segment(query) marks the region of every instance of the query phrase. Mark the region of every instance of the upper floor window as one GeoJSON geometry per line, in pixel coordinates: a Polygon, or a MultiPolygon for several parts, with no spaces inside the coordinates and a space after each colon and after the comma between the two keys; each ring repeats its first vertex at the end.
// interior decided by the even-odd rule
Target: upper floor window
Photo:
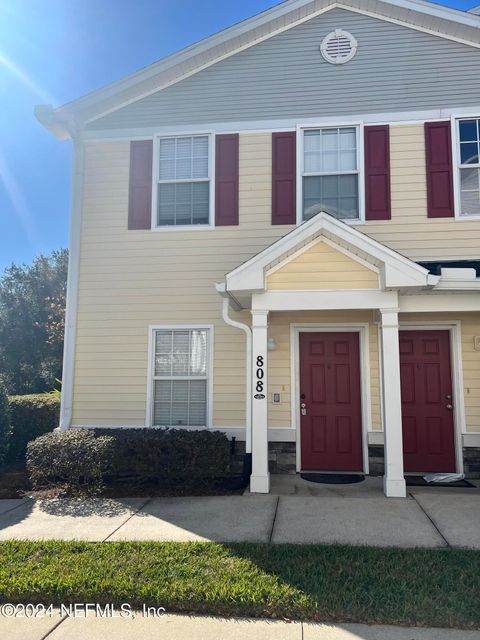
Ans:
{"type": "Polygon", "coordinates": [[[176,226],[208,225],[210,221],[210,141],[208,135],[164,137],[159,139],[158,150],[157,198],[156,207],[156,223],[157,227],[176,226]]]}
{"type": "Polygon", "coordinates": [[[480,216],[480,119],[459,120],[459,144],[460,198],[460,216],[480,216]]]}
{"type": "Polygon", "coordinates": [[[358,156],[358,129],[354,127],[339,127],[305,130],[303,142],[303,220],[307,220],[321,211],[326,212],[337,218],[354,220],[359,219],[359,179],[358,156]]]}

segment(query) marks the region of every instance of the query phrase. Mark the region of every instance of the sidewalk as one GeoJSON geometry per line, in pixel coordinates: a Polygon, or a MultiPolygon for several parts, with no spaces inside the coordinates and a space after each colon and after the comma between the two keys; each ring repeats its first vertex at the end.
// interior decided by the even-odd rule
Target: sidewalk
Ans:
{"type": "Polygon", "coordinates": [[[0,637],[10,640],[84,640],[103,640],[107,637],[113,637],[117,640],[129,640],[140,637],[144,640],[184,640],[191,638],[197,640],[381,640],[479,640],[480,632],[445,629],[432,629],[406,628],[387,626],[371,626],[356,624],[325,625],[296,622],[271,621],[248,619],[226,619],[205,617],[170,615],[154,618],[145,618],[140,612],[135,619],[105,618],[90,617],[86,618],[55,618],[38,620],[0,618],[0,637]]]}
{"type": "Polygon", "coordinates": [[[439,548],[448,546],[480,549],[480,489],[412,488],[408,499],[385,499],[381,492],[381,479],[370,478],[360,485],[338,486],[327,485],[313,486],[295,477],[273,476],[272,494],[256,495],[178,498],[86,499],[0,500],[0,540],[11,538],[26,539],[75,539],[93,541],[141,540],[288,543],[334,543],[381,546],[439,548]]]}

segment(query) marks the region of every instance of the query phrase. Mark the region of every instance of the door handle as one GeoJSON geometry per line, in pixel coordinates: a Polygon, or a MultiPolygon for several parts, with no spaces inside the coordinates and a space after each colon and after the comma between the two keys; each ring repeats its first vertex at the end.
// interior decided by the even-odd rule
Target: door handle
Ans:
{"type": "Polygon", "coordinates": [[[307,415],[306,403],[302,402],[300,406],[301,408],[301,415],[305,416],[306,415],[307,415]]]}
{"type": "Polygon", "coordinates": [[[447,409],[451,410],[453,409],[453,405],[451,404],[447,404],[446,407],[447,409]]]}

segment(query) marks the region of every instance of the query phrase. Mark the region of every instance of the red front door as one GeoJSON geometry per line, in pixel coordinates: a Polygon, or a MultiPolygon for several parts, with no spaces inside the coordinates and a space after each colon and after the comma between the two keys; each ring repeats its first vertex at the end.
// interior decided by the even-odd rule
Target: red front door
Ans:
{"type": "Polygon", "coordinates": [[[456,472],[455,453],[449,331],[441,330],[427,330],[423,331],[401,331],[399,340],[400,344],[400,357],[402,404],[404,467],[405,472],[456,472]]]}
{"type": "Polygon", "coordinates": [[[341,332],[316,332],[314,333],[300,333],[300,385],[301,429],[301,466],[303,470],[358,471],[363,470],[362,453],[361,400],[360,381],[359,333],[341,332]]]}

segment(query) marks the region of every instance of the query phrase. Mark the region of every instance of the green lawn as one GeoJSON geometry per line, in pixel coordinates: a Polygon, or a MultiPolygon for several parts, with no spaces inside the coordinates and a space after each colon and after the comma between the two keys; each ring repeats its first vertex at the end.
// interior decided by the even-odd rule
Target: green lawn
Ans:
{"type": "Polygon", "coordinates": [[[407,550],[341,546],[184,543],[127,542],[123,543],[41,542],[7,541],[0,543],[0,601],[16,603],[39,602],[46,604],[84,602],[163,606],[169,612],[191,612],[225,615],[256,616],[326,621],[348,621],[472,628],[480,628],[480,552],[459,550],[407,550]]]}

